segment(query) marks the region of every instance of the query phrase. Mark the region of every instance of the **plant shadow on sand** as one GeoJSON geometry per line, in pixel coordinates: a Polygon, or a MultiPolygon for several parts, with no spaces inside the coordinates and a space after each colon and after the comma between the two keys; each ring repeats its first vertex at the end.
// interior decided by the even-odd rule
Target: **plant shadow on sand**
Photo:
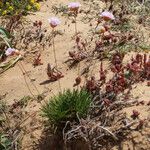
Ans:
{"type": "Polygon", "coordinates": [[[38,150],[36,149],[41,150],[59,150],[63,149],[63,141],[62,141],[60,136],[56,135],[55,135],[49,130],[45,131],[44,130],[41,138],[42,139],[40,139],[38,144],[36,145],[34,150],[38,150]]]}
{"type": "Polygon", "coordinates": [[[66,60],[68,61],[63,62],[67,64],[68,62],[68,65],[69,69],[76,68],[77,67],[79,62],[76,61],[70,62],[72,60],[66,60]]]}
{"type": "MultiPolygon", "coordinates": [[[[92,148],[92,142],[91,145],[89,140],[89,142],[82,139],[75,139],[66,144],[64,143],[62,135],[62,132],[58,132],[54,134],[50,129],[45,129],[47,130],[44,130],[41,137],[38,141],[38,143],[39,144],[35,145],[34,150],[96,150],[92,148]]],[[[123,149],[122,142],[127,139],[125,137],[121,138],[117,141],[115,141],[109,137],[107,136],[103,138],[105,139],[101,141],[102,143],[99,148],[98,150],[109,150],[113,148],[113,147],[117,147],[118,150],[122,150],[123,149]]]]}
{"type": "Polygon", "coordinates": [[[55,80],[51,81],[53,80],[46,80],[42,82],[41,81],[40,85],[43,85],[51,83],[56,82],[55,80]]]}
{"type": "Polygon", "coordinates": [[[79,140],[75,140],[66,145],[65,145],[62,137],[62,133],[61,132],[54,134],[49,130],[45,131],[44,130],[41,138],[42,139],[40,139],[38,144],[35,146],[34,150],[38,150],[36,149],[41,150],[67,150],[65,149],[70,150],[89,150],[88,144],[82,140],[81,139],[79,140]]]}

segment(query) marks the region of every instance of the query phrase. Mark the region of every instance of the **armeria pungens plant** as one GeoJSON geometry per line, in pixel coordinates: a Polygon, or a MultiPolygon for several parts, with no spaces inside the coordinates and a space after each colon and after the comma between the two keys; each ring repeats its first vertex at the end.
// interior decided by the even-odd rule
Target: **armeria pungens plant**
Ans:
{"type": "Polygon", "coordinates": [[[85,117],[89,109],[90,105],[92,101],[91,95],[86,90],[82,89],[80,91],[75,89],[72,91],[69,89],[65,91],[51,98],[50,98],[49,102],[48,102],[44,105],[43,106],[41,110],[42,110],[42,116],[48,118],[49,121],[53,124],[58,126],[64,123],[66,123],[66,121],[72,121],[77,119],[77,115],[80,117],[85,117]]]}
{"type": "MultiPolygon", "coordinates": [[[[53,18],[48,19],[50,25],[52,29],[53,38],[52,39],[52,44],[53,48],[54,58],[56,69],[58,69],[57,55],[56,56],[57,52],[56,54],[55,43],[55,26],[56,28],[59,24],[60,26],[61,21],[56,17],[51,17],[53,18]]],[[[53,80],[54,77],[54,80],[58,80],[59,85],[59,89],[61,92],[61,84],[59,80],[62,76],[59,75],[59,73],[55,76],[53,73],[55,72],[53,70],[52,73],[53,75],[48,75],[50,78],[50,80],[53,80]]],[[[58,70],[56,71],[59,72],[58,70]]]]}
{"type": "MultiPolygon", "coordinates": [[[[75,37],[77,45],[78,47],[79,40],[77,26],[77,18],[79,11],[80,6],[81,8],[81,4],[78,2],[72,2],[68,4],[68,8],[71,13],[72,11],[73,16],[74,16],[75,30],[75,37]]],[[[79,90],[79,85],[81,82],[80,71],[80,62],[79,60],[78,67],[78,77],[75,79],[76,83],[80,83],[78,84],[76,84],[78,87],[79,90]]]]}

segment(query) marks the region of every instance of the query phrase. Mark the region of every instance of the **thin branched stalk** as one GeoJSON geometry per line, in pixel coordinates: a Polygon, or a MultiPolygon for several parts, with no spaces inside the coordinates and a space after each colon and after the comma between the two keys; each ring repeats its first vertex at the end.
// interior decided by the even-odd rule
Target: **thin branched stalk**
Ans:
{"type": "MultiPolygon", "coordinates": [[[[24,74],[26,73],[27,75],[27,72],[25,68],[24,67],[20,61],[20,65],[19,63],[18,65],[20,69],[23,74],[26,85],[31,95],[35,98],[35,97],[31,90],[29,85],[28,84],[24,74]],[[22,67],[22,68],[21,69],[21,67],[22,67]]],[[[6,41],[8,40],[5,40],[5,37],[4,39],[1,35],[0,37],[2,38],[9,48],[11,48],[10,44],[6,41]]],[[[37,90],[38,94],[40,94],[37,88],[34,84],[33,82],[32,84],[35,88],[37,90]]],[[[28,75],[28,77],[30,80],[31,82],[31,79],[28,75]]]]}
{"type": "MultiPolygon", "coordinates": [[[[75,15],[74,17],[75,21],[75,37],[76,39],[78,34],[77,25],[77,16],[78,12],[75,12],[74,16],[75,15]]],[[[79,60],[77,71],[77,77],[80,77],[80,65],[81,65],[79,60]]],[[[79,89],[79,85],[77,85],[78,90],[79,89]]]]}
{"type": "MultiPolygon", "coordinates": [[[[30,80],[31,82],[31,79],[29,75],[28,75],[26,70],[24,66],[20,60],[20,64],[22,68],[22,69],[30,80]]],[[[31,83],[34,87],[36,90],[38,94],[39,96],[40,94],[40,93],[38,89],[34,83],[32,81],[31,83]]]]}
{"type": "Polygon", "coordinates": [[[35,96],[32,92],[28,83],[24,74],[25,74],[20,65],[21,64],[18,64],[19,68],[21,71],[23,75],[25,83],[31,95],[35,98],[35,96]]]}
{"type": "MultiPolygon", "coordinates": [[[[55,44],[55,33],[54,35],[55,31],[53,27],[52,34],[53,34],[52,43],[53,47],[54,59],[57,70],[58,69],[58,65],[56,53],[55,44]]],[[[58,84],[60,92],[61,92],[61,84],[59,78],[58,80],[58,84]]]]}

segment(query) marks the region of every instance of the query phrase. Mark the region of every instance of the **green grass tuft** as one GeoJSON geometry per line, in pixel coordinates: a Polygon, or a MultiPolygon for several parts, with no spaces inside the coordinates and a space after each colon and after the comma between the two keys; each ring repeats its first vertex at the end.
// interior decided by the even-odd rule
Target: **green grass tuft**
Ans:
{"type": "Polygon", "coordinates": [[[49,102],[46,103],[42,108],[42,116],[46,117],[51,123],[57,125],[63,123],[64,123],[67,121],[72,121],[77,119],[77,115],[78,113],[79,117],[86,117],[88,111],[92,100],[90,93],[89,93],[85,90],[79,90],[81,91],[76,90],[70,91],[72,90],[67,90],[62,93],[59,93],[58,95],[51,98],[50,98],[49,102]]]}

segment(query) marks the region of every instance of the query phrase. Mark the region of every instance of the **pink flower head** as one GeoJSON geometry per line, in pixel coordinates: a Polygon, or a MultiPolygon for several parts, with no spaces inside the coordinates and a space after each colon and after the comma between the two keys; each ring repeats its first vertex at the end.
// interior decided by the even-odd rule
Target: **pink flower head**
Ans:
{"type": "Polygon", "coordinates": [[[13,48],[8,48],[5,53],[7,55],[5,56],[13,55],[15,53],[15,49],[13,48]]]}
{"type": "Polygon", "coordinates": [[[54,17],[51,18],[47,20],[49,21],[51,27],[53,28],[60,24],[61,22],[58,18],[54,17]]]}
{"type": "Polygon", "coordinates": [[[100,16],[106,21],[113,20],[116,18],[114,16],[111,12],[105,11],[103,12],[102,12],[100,16]]]}
{"type": "Polygon", "coordinates": [[[79,2],[72,2],[68,4],[68,8],[72,11],[77,11],[81,5],[79,2]]]}

